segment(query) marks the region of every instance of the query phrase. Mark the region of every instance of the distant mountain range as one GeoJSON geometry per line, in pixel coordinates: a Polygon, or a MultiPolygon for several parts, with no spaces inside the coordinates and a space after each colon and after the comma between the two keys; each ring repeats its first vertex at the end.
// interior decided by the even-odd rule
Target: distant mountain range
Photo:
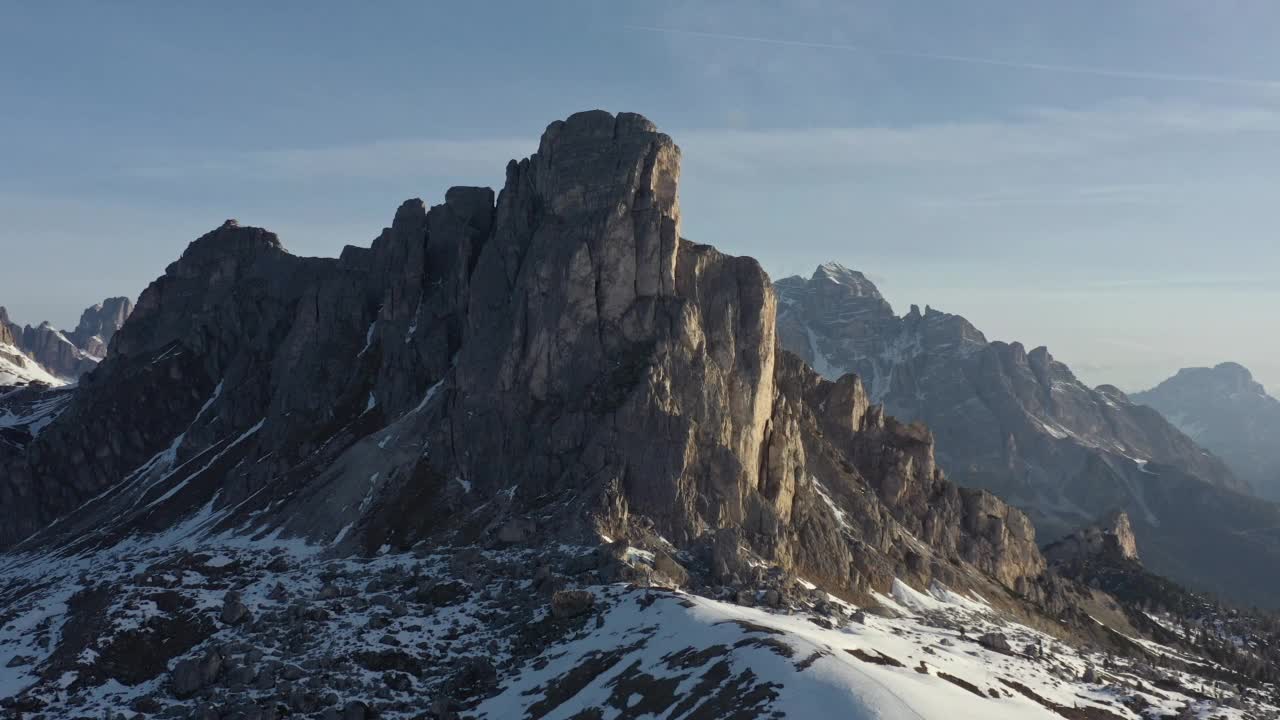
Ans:
{"type": "Polygon", "coordinates": [[[115,297],[85,309],[75,330],[66,334],[46,321],[34,326],[22,326],[12,320],[4,307],[0,305],[0,364],[0,385],[34,381],[56,384],[76,381],[83,374],[93,369],[106,355],[109,343],[115,332],[121,328],[133,309],[132,301],[125,297],[115,297]],[[4,377],[12,377],[9,382],[2,381],[4,377]]]}
{"type": "Polygon", "coordinates": [[[888,414],[928,425],[936,439],[939,465],[959,484],[989,489],[1030,514],[1043,541],[1052,541],[1118,510],[1128,511],[1150,567],[1206,589],[1256,598],[1280,592],[1280,579],[1261,579],[1249,568],[1280,566],[1280,506],[1254,500],[1249,483],[1150,407],[1136,403],[1112,385],[1089,388],[1043,347],[1027,351],[1021,344],[990,341],[964,317],[917,306],[899,317],[865,274],[828,262],[808,277],[788,277],[774,283],[779,297],[778,332],[780,342],[830,379],[851,371],[862,379],[873,403],[883,403],[888,414]],[[1222,564],[1220,551],[1243,561],[1222,564]],[[1264,532],[1242,533],[1241,528],[1266,528],[1264,532]]]}
{"type": "Polygon", "coordinates": [[[1185,368],[1153,389],[1130,395],[1133,401],[1155,408],[1188,436],[1223,459],[1239,477],[1250,483],[1259,495],[1274,500],[1280,500],[1280,401],[1268,394],[1262,385],[1255,381],[1249,370],[1236,363],[1226,362],[1213,367],[1185,368]]]}

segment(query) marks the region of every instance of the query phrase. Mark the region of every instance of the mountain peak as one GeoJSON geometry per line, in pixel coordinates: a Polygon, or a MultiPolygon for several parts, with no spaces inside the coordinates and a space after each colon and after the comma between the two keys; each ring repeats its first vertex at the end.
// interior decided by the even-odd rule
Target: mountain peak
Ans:
{"type": "Polygon", "coordinates": [[[671,144],[670,139],[660,133],[655,125],[645,117],[635,113],[621,112],[616,115],[604,110],[598,109],[576,113],[563,120],[557,120],[548,125],[541,138],[538,154],[545,156],[561,146],[572,146],[579,143],[619,142],[638,137],[661,136],[671,144]]]}
{"type": "Polygon", "coordinates": [[[187,264],[194,263],[198,265],[228,257],[233,257],[243,260],[261,255],[287,252],[276,234],[262,228],[242,225],[235,219],[228,219],[218,227],[190,243],[176,264],[187,264]]]}
{"type": "Polygon", "coordinates": [[[1280,426],[1280,401],[1270,395],[1242,364],[1224,361],[1216,366],[1183,368],[1151,389],[1132,395],[1134,401],[1153,408],[1229,465],[1236,475],[1249,484],[1260,496],[1275,500],[1280,499],[1280,450],[1275,441],[1277,430],[1280,426]]]}
{"type": "Polygon", "coordinates": [[[1213,370],[1218,374],[1234,378],[1243,383],[1249,383],[1253,382],[1253,378],[1252,374],[1247,368],[1240,364],[1232,361],[1227,361],[1214,366],[1213,370]]]}
{"type": "Polygon", "coordinates": [[[884,299],[877,287],[862,272],[850,269],[836,262],[832,261],[819,265],[812,274],[810,282],[818,282],[825,281],[837,283],[851,289],[853,296],[880,299],[884,299]]]}

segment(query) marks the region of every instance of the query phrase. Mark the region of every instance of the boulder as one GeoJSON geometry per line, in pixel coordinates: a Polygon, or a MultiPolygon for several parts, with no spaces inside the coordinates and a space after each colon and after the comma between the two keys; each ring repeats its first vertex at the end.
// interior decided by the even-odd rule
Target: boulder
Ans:
{"type": "Polygon", "coordinates": [[[223,665],[223,658],[218,651],[211,649],[198,659],[185,659],[178,662],[171,674],[171,684],[174,695],[180,699],[191,697],[202,689],[211,685],[216,681],[223,665]]]}
{"type": "Polygon", "coordinates": [[[249,609],[243,602],[241,594],[237,591],[228,591],[224,596],[223,603],[220,614],[220,619],[222,623],[229,625],[236,625],[249,619],[250,613],[249,609]]]}
{"type": "Polygon", "coordinates": [[[668,578],[678,587],[687,585],[689,580],[689,575],[686,569],[668,553],[660,551],[655,553],[654,564],[654,570],[664,576],[668,578]]]}
{"type": "Polygon", "coordinates": [[[1012,647],[1004,634],[1000,633],[987,633],[980,636],[978,639],[979,644],[983,647],[993,651],[1011,655],[1014,654],[1012,647]]]}

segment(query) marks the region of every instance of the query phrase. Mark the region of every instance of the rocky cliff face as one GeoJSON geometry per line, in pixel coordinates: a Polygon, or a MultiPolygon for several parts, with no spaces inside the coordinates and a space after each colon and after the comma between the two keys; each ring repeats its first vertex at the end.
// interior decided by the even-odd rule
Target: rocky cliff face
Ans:
{"type": "Polygon", "coordinates": [[[956,487],[942,477],[929,431],[886,416],[854,377],[828,382],[777,346],[774,290],[758,264],[679,239],[679,148],[640,116],[594,112],[551,124],[532,158],[509,165],[503,191],[456,187],[433,209],[408,201],[370,249],[349,248],[336,260],[292,257],[271,232],[230,222],[196,241],[145,291],[102,362],[58,419],[9,461],[0,493],[10,517],[0,541],[11,544],[62,520],[27,544],[57,542],[102,524],[119,532],[160,527],[206,505],[228,526],[340,541],[350,547],[404,546],[443,534],[474,538],[518,526],[517,535],[568,538],[653,535],[716,555],[721,574],[748,574],[755,556],[854,595],[887,590],[894,576],[925,585],[935,579],[960,585],[995,581],[1018,588],[1044,569],[1029,521],[990,494],[956,487]]]}
{"type": "Polygon", "coordinates": [[[3,306],[0,306],[0,344],[16,346],[17,343],[15,329],[15,324],[9,319],[8,312],[3,306]]]}
{"type": "Polygon", "coordinates": [[[91,356],[100,359],[105,357],[110,340],[123,325],[133,309],[133,302],[128,297],[116,297],[107,299],[84,310],[76,329],[67,337],[75,345],[91,356]]]}
{"type": "Polygon", "coordinates": [[[1112,514],[1101,523],[1080,530],[1047,546],[1044,551],[1046,559],[1055,563],[1082,561],[1097,559],[1116,562],[1140,560],[1137,543],[1128,515],[1122,511],[1112,514]]]}
{"type": "Polygon", "coordinates": [[[1223,363],[1211,368],[1185,368],[1150,390],[1132,395],[1133,401],[1156,409],[1195,441],[1223,459],[1237,475],[1251,484],[1261,496],[1280,501],[1280,401],[1268,395],[1262,385],[1255,381],[1248,369],[1236,363],[1223,363]]]}
{"type": "Polygon", "coordinates": [[[1043,539],[1058,539],[1119,507],[1129,512],[1151,567],[1190,583],[1253,600],[1280,592],[1280,585],[1265,589],[1194,546],[1212,536],[1215,548],[1237,545],[1242,556],[1264,564],[1280,559],[1280,544],[1232,536],[1237,524],[1227,507],[1239,508],[1268,526],[1280,528],[1280,509],[1265,503],[1246,511],[1248,487],[1219,460],[1150,409],[1132,401],[1115,387],[1088,388],[1043,347],[1028,351],[1019,343],[991,342],[963,317],[916,306],[899,318],[866,276],[833,263],[819,267],[810,278],[788,277],[775,283],[779,297],[778,334],[783,344],[832,379],[846,372],[856,373],[869,389],[872,402],[881,402],[890,415],[927,424],[936,436],[939,462],[961,485],[985,488],[1029,512],[1043,539]],[[1195,513],[1191,498],[1213,497],[1203,513],[1195,513]]]}
{"type": "Polygon", "coordinates": [[[53,375],[70,380],[74,380],[84,373],[91,371],[97,364],[97,360],[75,344],[65,335],[46,321],[37,326],[26,326],[23,330],[20,346],[28,356],[32,358],[53,375]]]}

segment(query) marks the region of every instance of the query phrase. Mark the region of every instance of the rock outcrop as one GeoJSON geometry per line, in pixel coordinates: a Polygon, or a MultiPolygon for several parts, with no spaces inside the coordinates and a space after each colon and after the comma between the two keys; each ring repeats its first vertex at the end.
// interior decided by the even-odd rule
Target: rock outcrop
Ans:
{"type": "Polygon", "coordinates": [[[1028,351],[1021,344],[990,341],[963,317],[916,306],[899,318],[865,275],[830,263],[819,267],[810,278],[793,277],[778,280],[778,335],[783,344],[831,379],[852,371],[867,385],[872,403],[883,403],[890,416],[925,423],[936,436],[938,461],[960,485],[987,489],[1029,513],[1042,540],[1058,539],[1120,507],[1130,515],[1149,567],[1186,583],[1239,599],[1257,602],[1280,597],[1280,582],[1262,585],[1219,560],[1219,551],[1260,567],[1280,561],[1280,545],[1266,533],[1246,537],[1236,532],[1245,514],[1250,527],[1280,528],[1280,507],[1249,498],[1249,488],[1225,464],[1148,407],[1134,402],[1114,386],[1087,387],[1043,347],[1028,351]],[[1197,546],[1209,541],[1215,552],[1197,546]]]}
{"type": "Polygon", "coordinates": [[[1128,515],[1123,512],[1116,512],[1097,525],[1090,526],[1048,545],[1044,550],[1044,555],[1048,561],[1057,563],[1098,559],[1114,562],[1136,561],[1140,559],[1137,543],[1128,515]]]}
{"type": "Polygon", "coordinates": [[[519,542],[652,534],[691,551],[717,543],[732,550],[725,575],[750,574],[755,561],[774,564],[853,597],[888,591],[895,577],[923,587],[935,580],[961,587],[995,582],[1021,590],[1045,568],[1029,520],[987,492],[956,487],[942,476],[928,429],[898,422],[874,405],[857,377],[827,381],[776,343],[776,294],[758,263],[679,238],[679,148],[641,116],[590,111],[550,125],[533,157],[509,165],[504,189],[453,188],[439,207],[408,201],[369,249],[348,247],[338,259],[295,258],[271,232],[230,222],[194,242],[147,290],[67,409],[8,464],[0,493],[10,521],[0,525],[0,543],[29,547],[164,527],[202,507],[214,515],[207,527],[340,540],[348,548],[407,547],[426,538],[495,538],[520,517],[519,542]],[[139,418],[126,429],[109,418],[139,418]]]}
{"type": "Polygon", "coordinates": [[[10,320],[7,309],[0,305],[0,345],[9,345],[17,347],[17,337],[20,332],[16,325],[10,320]]]}
{"type": "Polygon", "coordinates": [[[133,309],[133,302],[128,297],[116,297],[107,299],[84,310],[76,329],[67,336],[71,342],[91,356],[100,359],[105,357],[109,343],[115,332],[121,328],[133,309]]]}
{"type": "Polygon", "coordinates": [[[25,326],[19,345],[27,355],[36,361],[51,374],[69,380],[76,380],[83,374],[92,370],[97,365],[97,361],[48,322],[43,322],[37,326],[25,326]]]}
{"type": "Polygon", "coordinates": [[[1185,368],[1153,389],[1131,395],[1133,402],[1154,408],[1195,441],[1223,459],[1239,477],[1250,483],[1260,496],[1280,501],[1280,400],[1270,396],[1245,367],[1229,362],[1212,367],[1185,368]]]}

